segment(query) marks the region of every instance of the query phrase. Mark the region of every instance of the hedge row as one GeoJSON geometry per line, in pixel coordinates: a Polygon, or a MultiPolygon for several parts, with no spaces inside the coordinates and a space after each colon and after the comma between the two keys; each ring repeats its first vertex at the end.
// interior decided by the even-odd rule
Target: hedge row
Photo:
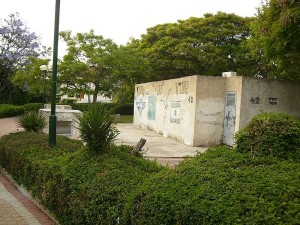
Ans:
{"type": "MultiPolygon", "coordinates": [[[[42,108],[43,108],[42,103],[29,103],[21,106],[6,104],[0,104],[0,118],[13,117],[18,116],[22,114],[26,111],[37,111],[42,108]]],[[[135,114],[134,113],[134,105],[129,103],[128,104],[108,103],[102,103],[105,107],[106,109],[110,110],[112,114],[131,115],[135,114]]],[[[89,103],[71,103],[68,105],[72,105],[72,109],[83,111],[87,111],[89,103]]]]}
{"type": "Polygon", "coordinates": [[[143,181],[152,174],[161,171],[163,168],[155,163],[138,157],[131,156],[130,152],[133,148],[128,146],[114,147],[107,154],[101,155],[94,155],[85,149],[81,142],[58,136],[57,139],[57,146],[53,148],[47,147],[48,136],[44,134],[28,133],[14,133],[0,138],[0,163],[13,177],[17,182],[24,185],[27,189],[31,190],[34,196],[40,200],[42,204],[55,214],[61,224],[116,224],[120,221],[124,221],[123,216],[125,205],[128,201],[127,199],[143,181]]]}
{"type": "Polygon", "coordinates": [[[131,147],[125,146],[118,147],[114,146],[110,152],[105,155],[93,155],[86,150],[81,142],[58,137],[57,146],[53,148],[47,147],[47,136],[42,134],[22,133],[1,137],[0,142],[0,164],[19,182],[31,190],[42,202],[46,206],[57,215],[61,224],[199,224],[300,224],[300,218],[300,170],[299,163],[291,160],[278,160],[273,157],[254,157],[246,153],[239,153],[232,149],[221,147],[209,150],[205,153],[186,160],[174,169],[160,167],[154,163],[129,155],[131,147]]]}
{"type": "Polygon", "coordinates": [[[25,108],[23,106],[19,106],[7,104],[0,104],[0,118],[12,117],[20,115],[25,112],[25,108]]]}
{"type": "MultiPolygon", "coordinates": [[[[128,103],[128,104],[110,103],[100,103],[102,104],[106,107],[105,108],[111,111],[111,113],[115,114],[128,115],[133,115],[134,113],[134,104],[128,103]]],[[[73,103],[69,105],[73,106],[72,107],[72,109],[83,111],[85,111],[88,109],[88,105],[91,103],[73,103]]]]}
{"type": "Polygon", "coordinates": [[[292,161],[279,161],[272,157],[260,158],[254,158],[249,154],[244,154],[238,153],[234,150],[222,148],[212,149],[189,160],[182,163],[174,170],[163,172],[147,180],[137,189],[126,210],[128,224],[187,224],[191,225],[210,224],[300,224],[300,178],[300,167],[299,163],[292,161]]]}

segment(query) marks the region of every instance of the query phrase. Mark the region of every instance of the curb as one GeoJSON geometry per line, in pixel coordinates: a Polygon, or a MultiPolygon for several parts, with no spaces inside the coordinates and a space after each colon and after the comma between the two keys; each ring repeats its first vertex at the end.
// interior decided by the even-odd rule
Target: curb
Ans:
{"type": "Polygon", "coordinates": [[[38,200],[34,198],[26,188],[22,185],[17,184],[16,181],[14,181],[12,177],[4,168],[0,167],[1,172],[3,176],[7,178],[16,188],[19,192],[20,192],[27,198],[35,205],[53,221],[54,223],[59,224],[58,220],[52,215],[50,211],[43,207],[38,200]]]}

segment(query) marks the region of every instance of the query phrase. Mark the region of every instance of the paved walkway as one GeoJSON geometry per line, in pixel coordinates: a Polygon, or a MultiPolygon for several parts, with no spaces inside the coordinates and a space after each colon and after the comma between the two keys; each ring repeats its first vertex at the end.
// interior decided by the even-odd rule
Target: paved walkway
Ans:
{"type": "Polygon", "coordinates": [[[17,189],[0,171],[0,225],[52,225],[56,223],[49,218],[45,213],[17,189]]]}

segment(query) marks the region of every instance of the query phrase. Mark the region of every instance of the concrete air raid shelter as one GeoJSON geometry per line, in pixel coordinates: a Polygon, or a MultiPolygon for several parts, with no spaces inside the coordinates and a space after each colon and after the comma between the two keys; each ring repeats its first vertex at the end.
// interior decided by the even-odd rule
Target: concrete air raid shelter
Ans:
{"type": "Polygon", "coordinates": [[[284,112],[296,117],[300,117],[300,83],[289,81],[282,81],[236,76],[234,72],[225,72],[222,77],[204,76],[197,75],[168,80],[138,84],[135,87],[134,114],[134,125],[144,129],[151,130],[170,138],[175,139],[187,145],[194,146],[209,146],[218,145],[224,143],[230,146],[234,146],[234,137],[235,133],[245,126],[254,116],[262,112],[284,112]]]}

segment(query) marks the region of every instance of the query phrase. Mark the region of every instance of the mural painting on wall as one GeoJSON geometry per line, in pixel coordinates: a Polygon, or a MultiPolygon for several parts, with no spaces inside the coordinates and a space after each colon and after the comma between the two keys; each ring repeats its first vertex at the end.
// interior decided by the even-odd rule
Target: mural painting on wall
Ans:
{"type": "Polygon", "coordinates": [[[170,119],[170,123],[175,123],[180,124],[180,112],[181,102],[179,101],[171,101],[171,105],[170,114],[171,112],[170,119]]]}
{"type": "Polygon", "coordinates": [[[138,111],[138,114],[140,117],[143,111],[146,106],[146,102],[144,102],[142,98],[139,98],[138,102],[137,100],[136,102],[136,106],[138,111]]]}
{"type": "Polygon", "coordinates": [[[148,99],[148,109],[147,116],[148,120],[155,120],[156,112],[156,96],[149,96],[148,99]]]}

